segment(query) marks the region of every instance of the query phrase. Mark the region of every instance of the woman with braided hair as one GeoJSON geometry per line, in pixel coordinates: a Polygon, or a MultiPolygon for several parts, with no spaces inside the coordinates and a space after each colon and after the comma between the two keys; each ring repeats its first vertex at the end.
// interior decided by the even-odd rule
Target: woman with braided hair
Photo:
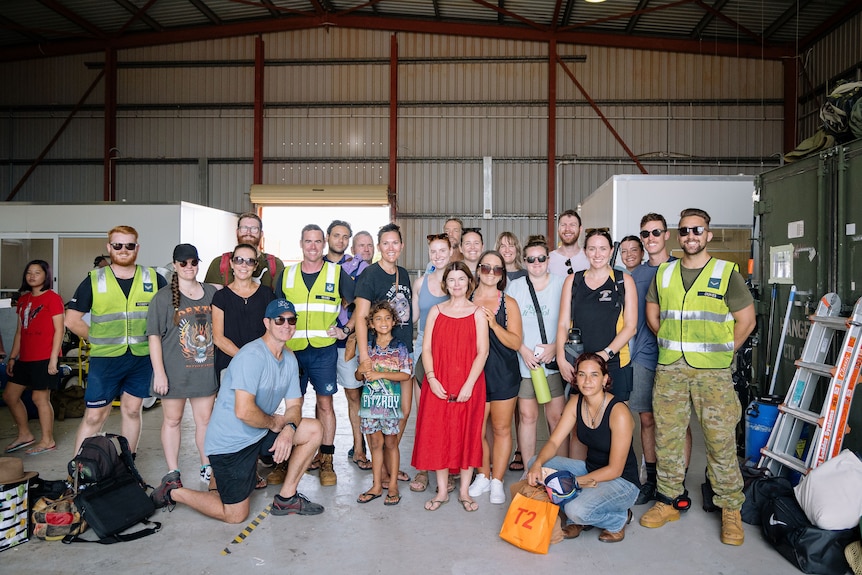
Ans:
{"type": "Polygon", "coordinates": [[[209,483],[212,477],[209,462],[204,452],[204,440],[217,390],[214,363],[214,345],[211,303],[216,290],[214,286],[197,281],[199,259],[197,250],[192,244],[180,244],[175,247],[173,254],[174,273],[170,285],[160,289],[151,302],[147,316],[147,331],[153,374],[151,393],[162,400],[163,416],[161,438],[169,473],[176,473],[179,482],[179,452],[181,441],[181,422],[187,398],[191,404],[195,425],[195,440],[201,459],[200,478],[209,483]]]}

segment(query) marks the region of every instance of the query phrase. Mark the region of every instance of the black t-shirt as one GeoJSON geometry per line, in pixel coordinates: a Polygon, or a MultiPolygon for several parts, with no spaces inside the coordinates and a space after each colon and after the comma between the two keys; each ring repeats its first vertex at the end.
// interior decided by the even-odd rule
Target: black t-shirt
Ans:
{"type": "MultiPolygon", "coordinates": [[[[248,298],[240,297],[229,288],[225,287],[214,294],[212,301],[212,306],[221,309],[223,313],[223,335],[239,348],[262,336],[266,331],[263,319],[267,305],[276,298],[272,290],[262,283],[255,292],[248,298]]],[[[228,367],[232,358],[216,346],[215,364],[216,374],[228,367]]]]}
{"type": "MultiPolygon", "coordinates": [[[[623,298],[614,279],[608,277],[604,283],[595,290],[591,289],[586,283],[583,272],[577,272],[573,281],[572,308],[574,315],[574,325],[580,329],[585,352],[598,352],[606,348],[617,335],[617,322],[623,308],[623,298]]],[[[619,354],[609,361],[609,365],[619,365],[619,354]]],[[[621,272],[615,270],[614,274],[617,279],[621,272]]]]}
{"type": "Polygon", "coordinates": [[[397,313],[396,324],[393,330],[393,336],[405,344],[412,354],[413,348],[412,294],[409,275],[405,268],[397,266],[397,274],[388,274],[377,262],[369,267],[357,278],[355,296],[369,301],[372,305],[379,301],[386,300],[390,302],[397,313]],[[398,282],[397,290],[395,285],[396,275],[398,282]]]}

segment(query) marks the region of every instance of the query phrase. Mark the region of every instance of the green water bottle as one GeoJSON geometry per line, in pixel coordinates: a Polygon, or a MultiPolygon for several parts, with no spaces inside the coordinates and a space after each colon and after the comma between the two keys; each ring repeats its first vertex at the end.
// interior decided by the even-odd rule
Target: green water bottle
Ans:
{"type": "Polygon", "coordinates": [[[543,367],[540,365],[535,368],[530,370],[531,378],[538,404],[545,404],[551,401],[551,395],[547,379],[543,367]]]}

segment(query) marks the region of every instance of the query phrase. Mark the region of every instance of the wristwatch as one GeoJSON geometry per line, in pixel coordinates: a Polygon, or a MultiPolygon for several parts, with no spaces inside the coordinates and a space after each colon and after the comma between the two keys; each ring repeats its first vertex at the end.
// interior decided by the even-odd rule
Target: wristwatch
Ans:
{"type": "Polygon", "coordinates": [[[287,427],[291,427],[295,433],[297,430],[297,426],[295,423],[291,422],[288,422],[284,425],[287,427]]]}
{"type": "Polygon", "coordinates": [[[604,349],[604,351],[608,356],[608,360],[612,360],[614,358],[616,354],[613,350],[608,347],[604,349]]]}
{"type": "Polygon", "coordinates": [[[341,328],[344,334],[346,335],[350,335],[350,332],[351,334],[353,330],[348,326],[345,326],[341,328]]]}

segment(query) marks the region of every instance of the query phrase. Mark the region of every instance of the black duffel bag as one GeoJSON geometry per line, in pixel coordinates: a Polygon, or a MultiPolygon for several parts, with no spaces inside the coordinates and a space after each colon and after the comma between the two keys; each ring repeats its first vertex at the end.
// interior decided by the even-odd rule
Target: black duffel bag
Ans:
{"type": "Polygon", "coordinates": [[[817,528],[808,520],[792,492],[788,495],[781,495],[764,502],[761,511],[761,523],[764,536],[768,542],[774,546],[779,553],[804,573],[812,574],[833,575],[845,573],[849,567],[844,555],[844,548],[859,537],[859,530],[855,528],[834,531],[817,528]]]}

